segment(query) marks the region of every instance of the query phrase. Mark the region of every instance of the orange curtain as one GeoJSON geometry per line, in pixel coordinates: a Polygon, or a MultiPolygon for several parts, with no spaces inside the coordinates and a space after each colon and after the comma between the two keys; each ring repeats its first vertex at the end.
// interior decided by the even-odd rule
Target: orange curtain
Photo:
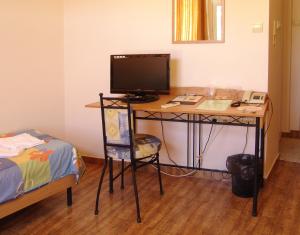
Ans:
{"type": "Polygon", "coordinates": [[[175,40],[185,41],[189,41],[204,40],[207,38],[207,31],[206,8],[206,0],[174,0],[174,12],[175,40]]]}
{"type": "Polygon", "coordinates": [[[198,35],[197,39],[200,40],[207,40],[207,34],[208,36],[207,29],[207,13],[206,9],[207,5],[207,0],[199,0],[199,5],[200,5],[199,9],[198,20],[198,35]]]}

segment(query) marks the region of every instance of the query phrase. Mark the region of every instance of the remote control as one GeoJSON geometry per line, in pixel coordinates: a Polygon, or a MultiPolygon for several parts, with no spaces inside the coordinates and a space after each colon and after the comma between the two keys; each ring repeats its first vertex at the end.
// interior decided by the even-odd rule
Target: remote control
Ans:
{"type": "Polygon", "coordinates": [[[180,102],[172,102],[165,104],[161,105],[161,108],[167,108],[174,107],[180,105],[180,102]]]}

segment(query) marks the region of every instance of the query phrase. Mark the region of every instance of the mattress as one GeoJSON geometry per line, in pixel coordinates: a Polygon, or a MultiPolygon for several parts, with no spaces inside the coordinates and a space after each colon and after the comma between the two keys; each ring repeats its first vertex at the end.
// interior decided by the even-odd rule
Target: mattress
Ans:
{"type": "Polygon", "coordinates": [[[78,182],[85,169],[84,163],[76,151],[76,150],[71,144],[51,136],[39,132],[35,130],[26,130],[13,133],[5,134],[0,134],[0,138],[14,136],[18,134],[27,133],[41,140],[44,140],[45,143],[25,150],[17,156],[6,158],[0,158],[0,204],[18,197],[23,194],[31,191],[58,179],[68,175],[75,175],[78,182]]]}

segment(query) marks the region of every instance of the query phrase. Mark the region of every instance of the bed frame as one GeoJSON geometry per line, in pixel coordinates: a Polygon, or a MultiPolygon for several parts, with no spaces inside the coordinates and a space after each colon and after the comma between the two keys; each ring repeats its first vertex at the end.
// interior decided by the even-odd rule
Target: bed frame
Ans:
{"type": "Polygon", "coordinates": [[[69,175],[50,183],[44,186],[29,193],[27,193],[17,198],[17,199],[6,202],[4,204],[0,204],[0,219],[35,203],[40,201],[53,195],[64,190],[67,190],[67,205],[70,206],[72,205],[72,186],[76,185],[76,180],[74,175],[69,175]]]}

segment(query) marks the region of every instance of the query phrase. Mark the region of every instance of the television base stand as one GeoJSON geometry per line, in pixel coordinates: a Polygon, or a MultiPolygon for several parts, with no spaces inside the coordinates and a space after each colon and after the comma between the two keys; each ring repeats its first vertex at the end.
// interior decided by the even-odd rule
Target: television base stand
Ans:
{"type": "Polygon", "coordinates": [[[145,95],[141,95],[129,94],[130,95],[126,95],[123,97],[124,101],[125,102],[134,103],[132,104],[136,103],[134,104],[142,103],[146,103],[153,102],[159,100],[159,96],[157,95],[148,95],[150,94],[145,95]]]}

